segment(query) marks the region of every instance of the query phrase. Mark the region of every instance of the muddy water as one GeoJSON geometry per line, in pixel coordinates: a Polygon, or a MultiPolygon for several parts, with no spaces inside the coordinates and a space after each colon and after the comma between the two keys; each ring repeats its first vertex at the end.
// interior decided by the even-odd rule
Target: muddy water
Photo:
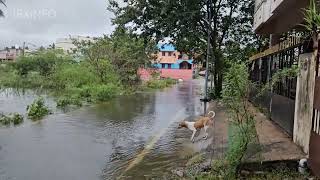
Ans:
{"type": "MultiPolygon", "coordinates": [[[[85,106],[79,109],[70,110],[66,112],[55,109],[54,114],[37,123],[27,120],[21,125],[17,127],[0,127],[0,180],[35,180],[39,179],[54,180],[80,180],[113,179],[119,178],[126,179],[147,179],[151,177],[159,177],[174,168],[182,165],[194,150],[187,142],[191,134],[185,130],[177,130],[177,122],[184,118],[198,115],[202,109],[199,99],[199,80],[180,84],[172,88],[150,93],[143,93],[132,96],[120,97],[107,103],[85,106]]],[[[36,96],[34,92],[14,93],[9,91],[0,93],[0,112],[8,113],[13,112],[25,113],[26,106],[31,103],[36,96]]],[[[50,98],[46,98],[47,103],[54,109],[55,103],[50,98]]]]}

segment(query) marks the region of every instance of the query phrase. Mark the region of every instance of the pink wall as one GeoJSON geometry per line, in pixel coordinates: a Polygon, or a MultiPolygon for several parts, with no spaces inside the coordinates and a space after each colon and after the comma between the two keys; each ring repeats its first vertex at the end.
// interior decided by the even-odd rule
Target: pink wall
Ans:
{"type": "MultiPolygon", "coordinates": [[[[160,69],[161,74],[160,76],[164,78],[180,79],[187,80],[191,80],[192,78],[193,70],[191,69],[160,69]]],[[[142,80],[146,81],[151,79],[151,75],[150,71],[149,71],[145,69],[141,69],[137,72],[139,73],[142,80]]]]}
{"type": "Polygon", "coordinates": [[[191,80],[192,78],[192,69],[162,69],[160,70],[161,72],[161,77],[167,78],[180,79],[187,80],[191,80]]]}
{"type": "Polygon", "coordinates": [[[140,77],[143,81],[147,81],[151,79],[152,77],[151,76],[151,72],[146,69],[139,68],[141,69],[138,70],[138,75],[139,73],[140,77]]]}

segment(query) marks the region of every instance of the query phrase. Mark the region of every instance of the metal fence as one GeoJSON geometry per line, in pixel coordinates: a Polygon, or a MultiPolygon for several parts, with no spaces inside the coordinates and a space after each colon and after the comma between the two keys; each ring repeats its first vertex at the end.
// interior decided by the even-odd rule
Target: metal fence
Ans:
{"type": "MultiPolygon", "coordinates": [[[[268,91],[259,97],[251,98],[251,101],[255,104],[265,109],[270,113],[271,119],[287,132],[291,137],[293,134],[294,117],[295,103],[296,88],[297,78],[280,78],[282,79],[273,86],[274,87],[269,87],[268,91]]],[[[305,47],[301,41],[290,40],[291,44],[287,44],[286,46],[277,45],[278,49],[274,48],[266,51],[262,56],[255,56],[259,58],[252,58],[249,65],[250,71],[250,80],[255,83],[259,87],[265,86],[268,82],[271,83],[272,78],[275,74],[277,72],[286,68],[290,68],[294,65],[298,65],[299,55],[303,52],[305,47]]],[[[253,90],[253,94],[257,94],[257,90],[253,90]]],[[[251,97],[255,97],[252,94],[251,97]]]]}
{"type": "Polygon", "coordinates": [[[318,55],[315,72],[316,71],[315,87],[314,94],[313,117],[312,120],[312,128],[311,132],[309,154],[310,160],[310,164],[313,171],[316,175],[320,177],[320,154],[319,156],[320,148],[320,78],[319,67],[320,69],[319,63],[319,59],[320,57],[318,53],[318,55]]]}

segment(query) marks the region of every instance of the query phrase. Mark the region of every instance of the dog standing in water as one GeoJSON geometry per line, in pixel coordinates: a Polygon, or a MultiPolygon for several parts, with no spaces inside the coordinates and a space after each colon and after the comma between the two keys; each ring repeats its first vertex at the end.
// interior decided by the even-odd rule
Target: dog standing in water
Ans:
{"type": "Polygon", "coordinates": [[[178,128],[187,128],[194,132],[193,133],[190,140],[193,142],[194,142],[194,137],[197,131],[197,130],[201,130],[203,127],[205,131],[205,136],[202,138],[207,139],[208,137],[208,135],[207,130],[209,126],[213,126],[213,120],[215,116],[215,112],[214,111],[210,111],[208,114],[208,115],[212,114],[212,116],[208,117],[200,117],[194,122],[192,122],[184,121],[180,123],[178,128]]]}

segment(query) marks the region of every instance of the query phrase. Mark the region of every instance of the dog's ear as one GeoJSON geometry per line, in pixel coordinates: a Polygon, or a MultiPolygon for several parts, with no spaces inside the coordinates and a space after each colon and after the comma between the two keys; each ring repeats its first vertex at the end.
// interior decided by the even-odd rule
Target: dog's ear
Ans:
{"type": "Polygon", "coordinates": [[[178,128],[179,129],[185,127],[185,122],[183,121],[184,122],[180,122],[178,128]]]}

